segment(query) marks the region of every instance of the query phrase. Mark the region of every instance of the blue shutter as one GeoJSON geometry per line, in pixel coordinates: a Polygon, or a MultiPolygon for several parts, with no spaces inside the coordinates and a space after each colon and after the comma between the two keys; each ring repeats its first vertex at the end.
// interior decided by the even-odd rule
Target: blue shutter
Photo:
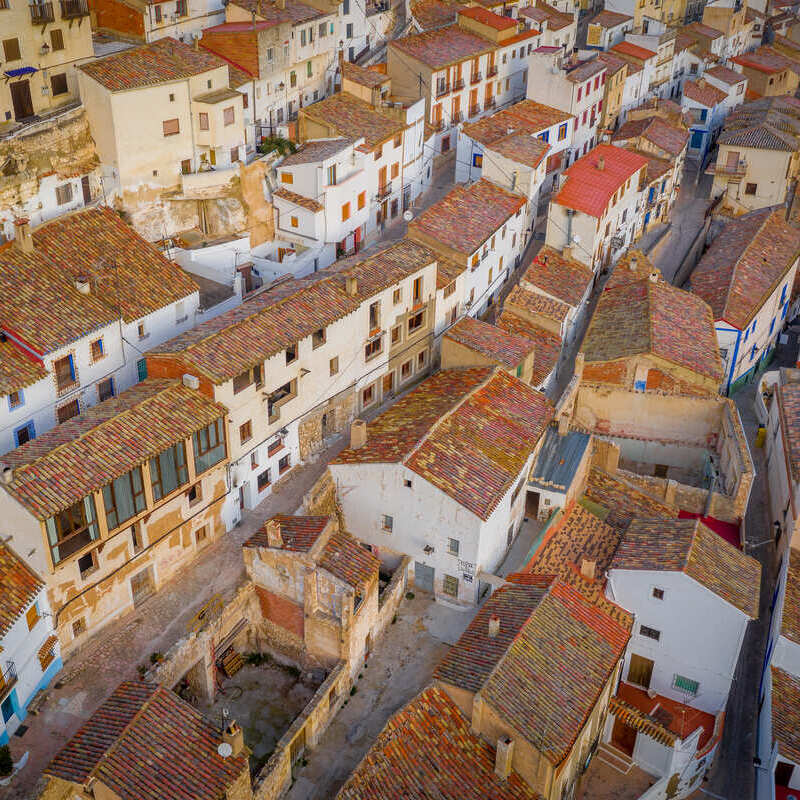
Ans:
{"type": "Polygon", "coordinates": [[[76,376],[75,371],[73,357],[71,354],[68,356],[68,360],[70,371],[72,381],[74,381],[76,376]]]}

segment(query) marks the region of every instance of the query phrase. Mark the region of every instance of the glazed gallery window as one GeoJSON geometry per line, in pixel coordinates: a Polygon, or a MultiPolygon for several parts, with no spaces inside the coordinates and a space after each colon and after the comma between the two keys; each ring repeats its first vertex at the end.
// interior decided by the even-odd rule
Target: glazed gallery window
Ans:
{"type": "Polygon", "coordinates": [[[195,470],[198,475],[215,465],[225,457],[225,443],[222,418],[219,418],[206,427],[194,433],[192,437],[195,456],[195,470]]]}
{"type": "Polygon", "coordinates": [[[53,561],[55,565],[99,537],[94,500],[90,495],[47,519],[45,524],[53,561]]]}
{"type": "Polygon", "coordinates": [[[157,501],[166,496],[182,485],[188,482],[188,474],[186,462],[185,446],[182,441],[162,451],[158,456],[150,459],[150,474],[153,493],[153,499],[157,501]]]}
{"type": "Polygon", "coordinates": [[[102,491],[108,529],[113,530],[145,509],[146,504],[142,478],[141,469],[137,467],[105,486],[102,491]]]}

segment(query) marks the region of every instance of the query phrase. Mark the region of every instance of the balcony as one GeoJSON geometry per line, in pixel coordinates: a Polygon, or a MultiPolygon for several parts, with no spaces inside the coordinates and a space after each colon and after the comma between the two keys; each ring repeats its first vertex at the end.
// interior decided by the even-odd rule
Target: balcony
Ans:
{"type": "Polygon", "coordinates": [[[740,160],[737,164],[731,164],[725,163],[721,164],[717,163],[710,166],[707,171],[709,173],[718,175],[737,176],[744,176],[747,171],[747,162],[744,160],[740,160]]]}
{"type": "Polygon", "coordinates": [[[376,198],[377,201],[380,202],[388,198],[391,194],[391,184],[386,184],[378,187],[376,198]]]}
{"type": "Polygon", "coordinates": [[[89,16],[88,0],[60,0],[60,5],[61,17],[66,20],[89,16]]]}
{"type": "Polygon", "coordinates": [[[471,106],[469,110],[469,116],[472,117],[476,116],[481,113],[481,106],[476,104],[476,105],[471,106]]]}
{"type": "Polygon", "coordinates": [[[495,64],[491,65],[490,65],[487,71],[487,78],[491,78],[497,75],[498,73],[498,66],[495,64]]]}
{"type": "Polygon", "coordinates": [[[452,87],[453,91],[457,91],[463,89],[465,85],[465,82],[463,78],[459,78],[454,82],[452,87]]]}
{"type": "Polygon", "coordinates": [[[471,74],[470,79],[470,83],[473,84],[479,83],[482,79],[482,73],[479,71],[471,74]]]}
{"type": "Polygon", "coordinates": [[[54,21],[54,11],[52,2],[36,2],[29,5],[31,17],[33,24],[46,24],[54,21]]]}
{"type": "Polygon", "coordinates": [[[0,671],[0,698],[3,698],[17,682],[17,677],[16,668],[13,661],[6,662],[6,667],[0,671]]]}
{"type": "Polygon", "coordinates": [[[484,103],[484,108],[487,109],[491,109],[495,107],[496,103],[496,101],[494,97],[493,97],[486,99],[484,103]]]}
{"type": "Polygon", "coordinates": [[[451,113],[451,124],[457,124],[463,120],[463,112],[459,111],[451,113]]]}
{"type": "Polygon", "coordinates": [[[449,94],[450,90],[449,84],[441,84],[437,86],[436,97],[439,98],[449,94]]]}
{"type": "Polygon", "coordinates": [[[435,121],[431,123],[431,126],[435,132],[439,132],[444,130],[445,125],[444,120],[440,119],[435,121]]]}

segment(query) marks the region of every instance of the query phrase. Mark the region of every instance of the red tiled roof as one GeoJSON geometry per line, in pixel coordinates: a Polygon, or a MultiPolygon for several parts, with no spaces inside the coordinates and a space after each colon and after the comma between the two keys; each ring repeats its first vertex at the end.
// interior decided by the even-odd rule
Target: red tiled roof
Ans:
{"type": "Polygon", "coordinates": [[[248,750],[224,759],[216,751],[222,740],[222,733],[189,704],[163,687],[136,682],[123,682],[71,739],[45,770],[46,775],[85,786],[93,776],[123,800],[219,800],[248,767],[248,750]]]}
{"type": "Polygon", "coordinates": [[[491,41],[469,32],[456,25],[441,28],[390,40],[389,48],[411,57],[434,69],[438,69],[493,51],[496,47],[491,41]]]}
{"type": "Polygon", "coordinates": [[[561,341],[559,337],[551,332],[509,310],[504,310],[497,320],[497,326],[509,332],[515,333],[530,339],[534,342],[534,363],[532,381],[532,385],[541,385],[556,366],[561,352],[561,341]]]}
{"type": "Polygon", "coordinates": [[[550,150],[550,145],[539,138],[523,133],[513,133],[495,141],[488,145],[483,145],[486,149],[497,153],[514,162],[535,168],[540,164],[550,150]]]}
{"type": "Polygon", "coordinates": [[[380,560],[348,533],[341,531],[336,531],[331,535],[320,556],[318,564],[333,575],[353,587],[364,587],[378,577],[380,566],[380,560]]]}
{"type": "Polygon", "coordinates": [[[800,252],[800,233],[786,222],[784,207],[756,210],[730,221],[715,239],[691,275],[692,292],[707,302],[711,307],[715,320],[723,320],[743,331],[789,270],[800,252]]]}
{"type": "Polygon", "coordinates": [[[697,35],[713,40],[725,35],[724,33],[717,29],[696,21],[680,29],[691,35],[697,35]]]}
{"type": "Polygon", "coordinates": [[[352,62],[344,61],[343,66],[343,75],[345,79],[366,87],[371,89],[379,87],[391,80],[390,76],[382,72],[364,67],[362,67],[352,62]]]}
{"type": "Polygon", "coordinates": [[[740,73],[721,65],[719,65],[705,71],[705,75],[716,79],[729,85],[734,85],[748,79],[741,73],[740,73]]]}
{"type": "Polygon", "coordinates": [[[495,750],[470,730],[470,722],[442,689],[432,685],[424,690],[406,706],[392,716],[366,755],[337,795],[336,800],[472,800],[542,800],[513,770],[505,781],[494,774],[495,750]]]}
{"type": "Polygon", "coordinates": [[[754,620],[758,617],[761,565],[756,559],[743,553],[697,519],[633,519],[622,539],[611,564],[611,570],[682,572],[754,620]]]}
{"type": "Polygon", "coordinates": [[[470,255],[500,229],[507,220],[525,205],[525,198],[521,195],[509,192],[484,178],[467,187],[456,186],[441,200],[429,208],[408,225],[408,234],[412,239],[417,232],[422,235],[466,255],[470,255]]]}
{"type": "Polygon", "coordinates": [[[783,436],[788,447],[788,457],[794,481],[800,480],[800,385],[793,383],[785,383],[778,386],[777,397],[781,413],[781,426],[783,430],[783,436]]]}
{"type": "Polygon", "coordinates": [[[544,2],[536,6],[529,6],[519,10],[519,15],[527,17],[539,23],[546,21],[548,31],[558,31],[573,24],[575,20],[572,14],[560,12],[555,8],[544,2]]]}
{"type": "MultiPolygon", "coordinates": [[[[326,15],[317,9],[298,0],[286,0],[281,8],[275,0],[230,0],[234,5],[245,10],[250,14],[255,14],[255,21],[266,21],[273,24],[288,22],[295,26],[326,15]]],[[[239,24],[246,25],[250,24],[249,20],[239,24]]]]}
{"type": "Polygon", "coordinates": [[[649,353],[705,377],[721,380],[723,374],[713,316],[708,305],[700,298],[662,281],[654,281],[647,278],[603,290],[590,323],[582,347],[587,362],[603,362],[649,353]]]}
{"type": "Polygon", "coordinates": [[[316,200],[309,198],[287,189],[282,186],[272,192],[274,197],[285,200],[293,205],[300,207],[315,213],[320,212],[324,210],[324,206],[316,200]]]}
{"type": "Polygon", "coordinates": [[[585,493],[586,498],[600,506],[605,514],[603,518],[608,524],[621,528],[627,528],[635,517],[653,518],[657,517],[670,518],[677,518],[677,509],[669,506],[618,475],[613,475],[594,466],[589,472],[585,493]]]}
{"type": "Polygon", "coordinates": [[[800,762],[800,677],[771,665],[772,688],[771,693],[771,707],[772,737],[778,744],[778,755],[795,762],[800,762]]]}
{"type": "Polygon", "coordinates": [[[617,142],[623,142],[633,139],[642,138],[650,142],[671,155],[678,156],[684,149],[688,141],[689,133],[684,126],[678,127],[658,116],[654,116],[626,121],[613,136],[612,141],[617,142]]]}
{"type": "Polygon", "coordinates": [[[0,593],[0,639],[6,634],[17,620],[22,616],[44,588],[44,584],[32,570],[9,548],[0,541],[0,585],[3,589],[0,593]]]}
{"type": "Polygon", "coordinates": [[[224,59],[230,64],[243,71],[252,78],[260,75],[259,64],[258,31],[273,27],[273,23],[262,22],[254,23],[227,23],[203,30],[203,34],[200,44],[203,48],[215,54],[224,59]]]}
{"type": "Polygon", "coordinates": [[[244,542],[243,547],[268,548],[267,524],[274,519],[280,524],[280,531],[283,544],[281,549],[294,552],[308,552],[331,521],[331,516],[313,516],[277,514],[265,521],[264,525],[252,536],[244,542]]]}
{"type": "Polygon", "coordinates": [[[543,246],[522,278],[522,285],[527,283],[571,306],[575,307],[579,305],[594,277],[593,270],[575,259],[566,256],[549,246],[543,246]]]}
{"type": "Polygon", "coordinates": [[[525,133],[533,137],[555,125],[570,121],[572,115],[559,109],[530,100],[524,100],[506,108],[498,111],[473,123],[468,123],[463,126],[463,133],[481,144],[490,145],[506,137],[511,133],[525,133]]]}
{"type": "Polygon", "coordinates": [[[522,336],[510,333],[493,325],[483,322],[472,317],[466,316],[445,332],[444,337],[481,353],[509,369],[517,368],[529,353],[534,352],[534,342],[522,336]]]}
{"type": "Polygon", "coordinates": [[[722,103],[728,97],[727,93],[703,79],[696,81],[688,80],[684,83],[683,90],[683,96],[709,108],[722,103]]]}
{"type": "Polygon", "coordinates": [[[656,56],[657,53],[626,40],[615,45],[610,49],[612,53],[617,53],[624,56],[629,56],[637,59],[641,61],[645,61],[656,56]]]}
{"type": "Polygon", "coordinates": [[[786,582],[781,630],[781,635],[800,646],[800,550],[790,547],[789,554],[789,561],[786,582]]]}
{"type": "Polygon", "coordinates": [[[509,17],[499,15],[492,12],[485,8],[473,6],[459,11],[458,13],[460,17],[466,17],[497,30],[517,29],[519,25],[517,21],[509,17]]]}
{"type": "Polygon", "coordinates": [[[606,9],[604,9],[589,21],[589,24],[594,24],[606,28],[616,27],[634,19],[632,16],[606,9]]]}
{"type": "Polygon", "coordinates": [[[18,391],[46,377],[48,373],[44,367],[43,362],[9,340],[0,341],[0,396],[7,395],[13,392],[18,391]]]}
{"type": "Polygon", "coordinates": [[[197,50],[171,37],[166,37],[149,44],[122,51],[78,66],[80,70],[112,92],[121,91],[185,79],[217,68],[226,64],[217,56],[204,50],[197,50]]]}
{"type": "Polygon", "coordinates": [[[429,378],[368,425],[367,443],[360,448],[343,450],[332,464],[402,463],[480,518],[487,519],[515,481],[555,412],[545,396],[503,371],[481,368],[475,369],[443,370],[429,378]]]}
{"type": "Polygon", "coordinates": [[[462,2],[453,3],[442,0],[419,0],[411,4],[411,14],[424,31],[452,24],[456,19],[457,12],[467,6],[462,2]]]}
{"type": "Polygon", "coordinates": [[[567,304],[538,292],[529,290],[517,284],[511,291],[506,299],[504,307],[515,306],[531,314],[545,317],[561,324],[569,313],[570,308],[567,304]]]}
{"type": "Polygon", "coordinates": [[[588,214],[595,217],[601,217],[616,191],[641,169],[647,165],[647,160],[630,151],[608,144],[600,144],[565,170],[566,182],[555,198],[555,202],[588,214]],[[600,157],[604,158],[604,166],[602,170],[598,167],[600,157]]]}
{"type": "Polygon", "coordinates": [[[629,62],[608,52],[598,53],[598,58],[604,62],[607,68],[607,77],[609,78],[621,70],[629,62]]]}
{"type": "Polygon", "coordinates": [[[774,74],[782,71],[790,66],[790,60],[766,46],[762,47],[752,52],[744,54],[731,58],[732,63],[733,62],[766,74],[774,74]]]}

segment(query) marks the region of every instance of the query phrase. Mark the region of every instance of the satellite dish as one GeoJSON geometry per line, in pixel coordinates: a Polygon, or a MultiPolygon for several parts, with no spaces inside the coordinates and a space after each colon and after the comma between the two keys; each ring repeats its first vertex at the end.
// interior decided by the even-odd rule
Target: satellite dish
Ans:
{"type": "Polygon", "coordinates": [[[217,749],[218,755],[223,758],[227,758],[231,756],[233,751],[231,744],[227,742],[222,742],[217,749]]]}
{"type": "Polygon", "coordinates": [[[410,222],[413,218],[413,214],[410,210],[406,210],[403,214],[403,219],[408,222],[410,222]]]}

